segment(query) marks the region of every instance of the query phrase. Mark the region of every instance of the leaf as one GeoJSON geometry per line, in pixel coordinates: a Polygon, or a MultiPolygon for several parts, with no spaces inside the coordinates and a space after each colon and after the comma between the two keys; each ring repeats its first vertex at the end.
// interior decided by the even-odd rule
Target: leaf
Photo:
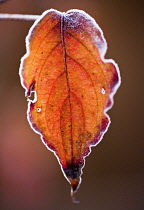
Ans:
{"type": "Polygon", "coordinates": [[[22,86],[25,88],[27,97],[31,97],[32,93],[36,95],[33,101],[29,99],[28,108],[28,119],[30,124],[34,131],[41,135],[41,139],[47,148],[54,152],[59,162],[65,177],[70,182],[72,189],[72,194],[77,190],[81,181],[82,168],[84,167],[85,158],[90,152],[90,147],[99,143],[107,129],[110,122],[109,118],[105,112],[113,105],[113,96],[120,83],[118,67],[113,60],[105,60],[104,57],[106,50],[106,43],[101,30],[94,20],[94,19],[84,12],[79,10],[70,10],[66,13],[62,13],[52,9],[43,13],[41,17],[32,26],[26,39],[27,54],[21,60],[20,74],[22,86]]]}

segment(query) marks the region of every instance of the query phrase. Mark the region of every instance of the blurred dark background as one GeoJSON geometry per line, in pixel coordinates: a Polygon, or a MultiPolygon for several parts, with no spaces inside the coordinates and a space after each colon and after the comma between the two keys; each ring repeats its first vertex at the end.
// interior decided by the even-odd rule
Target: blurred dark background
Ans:
{"type": "Polygon", "coordinates": [[[81,202],[80,204],[72,204],[70,197],[70,186],[61,173],[60,167],[54,155],[44,147],[40,140],[40,136],[33,132],[28,123],[26,117],[27,102],[24,93],[24,89],[21,87],[18,73],[20,61],[25,52],[25,39],[32,22],[4,21],[0,21],[0,200],[1,210],[60,210],[73,210],[77,209],[86,210],[144,210],[144,135],[143,114],[144,92],[143,88],[144,80],[144,13],[144,5],[142,0],[114,0],[54,0],[10,0],[0,5],[0,13],[40,14],[47,9],[53,8],[62,11],[66,11],[69,9],[82,9],[94,17],[102,29],[108,44],[108,50],[105,58],[113,58],[119,65],[122,79],[122,83],[115,97],[115,103],[113,108],[109,112],[112,122],[111,126],[100,144],[96,147],[92,149],[92,153],[86,159],[86,165],[83,171],[83,180],[77,195],[81,202]]]}

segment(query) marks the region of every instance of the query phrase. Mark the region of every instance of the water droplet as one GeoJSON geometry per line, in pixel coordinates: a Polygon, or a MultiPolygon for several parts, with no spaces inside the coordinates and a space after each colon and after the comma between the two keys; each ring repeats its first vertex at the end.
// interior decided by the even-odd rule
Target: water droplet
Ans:
{"type": "Polygon", "coordinates": [[[41,108],[37,108],[37,112],[41,112],[41,108]]]}
{"type": "Polygon", "coordinates": [[[103,95],[104,94],[106,93],[106,92],[104,88],[103,87],[101,91],[103,95]]]}

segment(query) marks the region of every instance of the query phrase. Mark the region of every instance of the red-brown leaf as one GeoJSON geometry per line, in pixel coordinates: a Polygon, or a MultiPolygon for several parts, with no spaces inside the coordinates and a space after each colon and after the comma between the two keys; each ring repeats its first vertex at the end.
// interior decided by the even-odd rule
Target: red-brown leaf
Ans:
{"type": "Polygon", "coordinates": [[[58,159],[65,176],[71,184],[73,191],[76,191],[80,183],[82,170],[84,164],[84,158],[90,153],[90,147],[99,143],[107,129],[110,121],[105,112],[112,106],[113,101],[112,97],[119,85],[119,74],[117,66],[112,60],[105,60],[103,57],[106,51],[106,43],[101,30],[92,18],[83,11],[75,10],[71,10],[66,13],[62,13],[55,10],[48,10],[36,21],[30,30],[26,40],[27,44],[27,53],[22,59],[20,71],[21,82],[26,91],[27,97],[30,97],[33,91],[35,94],[35,101],[29,101],[28,108],[28,119],[32,128],[41,135],[42,141],[49,149],[53,151],[58,159]]]}

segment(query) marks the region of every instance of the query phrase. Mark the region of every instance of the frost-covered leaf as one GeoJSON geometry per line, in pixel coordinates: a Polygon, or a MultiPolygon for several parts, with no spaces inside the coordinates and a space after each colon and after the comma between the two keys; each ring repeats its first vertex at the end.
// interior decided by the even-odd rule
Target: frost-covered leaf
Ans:
{"type": "Polygon", "coordinates": [[[90,153],[90,147],[99,143],[107,129],[110,121],[105,112],[112,106],[112,98],[119,84],[119,74],[117,66],[113,60],[105,60],[104,57],[106,50],[106,43],[101,30],[94,20],[94,19],[84,12],[79,10],[71,10],[65,13],[62,13],[55,10],[48,10],[36,21],[30,30],[26,40],[27,48],[27,54],[22,58],[20,72],[21,82],[26,91],[26,96],[30,97],[33,91],[35,95],[34,101],[30,100],[28,106],[28,119],[32,128],[41,135],[41,139],[48,149],[52,150],[56,156],[61,166],[63,173],[72,186],[72,192],[76,191],[81,181],[82,168],[84,167],[84,158],[90,153]]]}

